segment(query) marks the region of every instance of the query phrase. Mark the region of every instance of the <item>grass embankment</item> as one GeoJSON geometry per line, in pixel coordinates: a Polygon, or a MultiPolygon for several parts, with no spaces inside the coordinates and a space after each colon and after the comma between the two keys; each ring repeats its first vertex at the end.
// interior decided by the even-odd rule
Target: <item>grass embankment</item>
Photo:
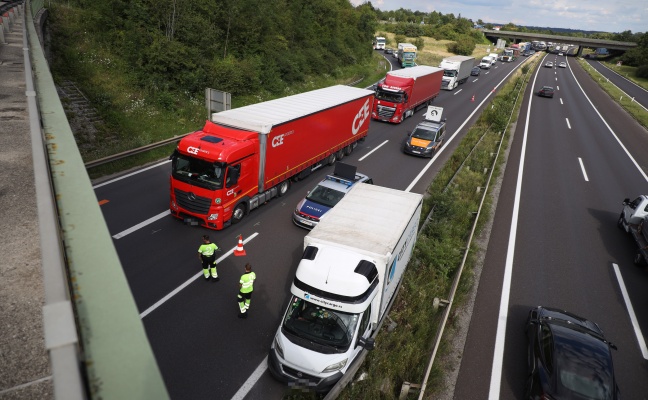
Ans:
{"type": "MultiPolygon", "coordinates": [[[[370,353],[356,376],[366,373],[364,379],[348,385],[339,399],[397,399],[403,382],[422,383],[432,349],[434,338],[440,328],[442,312],[433,310],[434,297],[447,299],[456,273],[462,262],[468,239],[490,172],[493,167],[492,183],[500,175],[502,166],[505,161],[503,152],[494,160],[502,140],[502,150],[508,148],[510,124],[516,122],[521,104],[521,96],[540,57],[530,59],[530,65],[514,73],[509,81],[497,94],[464,138],[427,190],[423,215],[433,212],[424,230],[419,234],[414,252],[397,299],[389,315],[398,326],[390,333],[385,324],[377,337],[375,350],[370,353]]],[[[433,398],[442,391],[441,382],[451,367],[443,359],[449,356],[452,339],[458,328],[452,311],[427,386],[426,397],[433,398]]],[[[463,306],[471,290],[475,265],[479,262],[476,258],[477,244],[471,243],[469,253],[453,304],[454,311],[463,306]]],[[[480,231],[491,217],[492,195],[486,195],[476,232],[480,231]]],[[[315,395],[295,391],[287,397],[292,399],[315,398],[315,395]]],[[[419,395],[411,394],[410,399],[419,395]]]]}
{"type": "MultiPolygon", "coordinates": [[[[622,107],[645,128],[648,129],[648,112],[640,105],[636,103],[633,99],[629,97],[617,87],[610,82],[606,78],[593,68],[584,60],[579,58],[578,61],[583,68],[602,89],[616,102],[622,107]]],[[[610,68],[620,73],[624,76],[632,76],[631,80],[644,88],[648,87],[648,80],[634,77],[634,67],[619,67],[604,63],[610,68]]]]}

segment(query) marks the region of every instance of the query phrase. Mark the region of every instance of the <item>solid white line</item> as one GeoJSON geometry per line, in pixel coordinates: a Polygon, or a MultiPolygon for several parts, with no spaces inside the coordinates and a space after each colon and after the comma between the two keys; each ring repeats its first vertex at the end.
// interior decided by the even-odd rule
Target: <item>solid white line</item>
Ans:
{"type": "MultiPolygon", "coordinates": [[[[200,271],[175,289],[160,300],[144,311],[140,314],[140,318],[142,319],[167,301],[198,278],[202,276],[204,272],[200,271]]],[[[233,253],[235,246],[216,260],[217,264],[218,264],[223,260],[233,253]]],[[[257,236],[259,234],[256,232],[244,240],[243,239],[243,244],[247,243],[257,236]]]]}
{"type": "Polygon", "coordinates": [[[571,128],[568,118],[566,118],[566,122],[569,129],[571,129],[571,128]]]}
{"type": "Polygon", "coordinates": [[[617,264],[613,263],[613,268],[619,284],[632,324],[642,355],[644,359],[648,360],[648,348],[641,330],[628,294],[621,274],[619,268],[617,264]]]}
{"type": "Polygon", "coordinates": [[[113,235],[113,239],[119,239],[128,235],[129,234],[134,232],[158,220],[170,215],[170,209],[163,212],[140,223],[117,234],[113,235]]]}
{"type": "MultiPolygon", "coordinates": [[[[489,400],[499,400],[500,394],[504,352],[506,335],[506,330],[512,274],[516,238],[521,194],[521,190],[524,167],[529,125],[533,96],[530,96],[528,106],[521,151],[512,216],[511,226],[508,245],[502,288],[494,351],[489,394],[489,400]]],[[[538,68],[530,93],[534,93],[535,84],[539,70],[538,68]]]]}
{"type": "Polygon", "coordinates": [[[231,400],[243,400],[248,393],[267,369],[268,356],[266,356],[259,366],[255,370],[252,374],[241,387],[232,398],[231,400]]]}
{"type": "Polygon", "coordinates": [[[132,173],[122,176],[119,177],[106,182],[93,186],[93,189],[95,189],[115,182],[135,175],[160,166],[170,162],[170,160],[166,160],[162,162],[136,171],[132,173]]]}
{"type": "Polygon", "coordinates": [[[463,89],[460,89],[453,94],[454,95],[455,95],[461,92],[463,89]]]}
{"type": "Polygon", "coordinates": [[[578,160],[581,167],[582,172],[584,176],[585,181],[589,182],[588,176],[585,169],[584,165],[581,158],[579,156],[578,160]]]}
{"type": "Polygon", "coordinates": [[[374,152],[387,143],[388,143],[388,140],[386,140],[364,156],[359,159],[358,161],[362,161],[374,152]]]}

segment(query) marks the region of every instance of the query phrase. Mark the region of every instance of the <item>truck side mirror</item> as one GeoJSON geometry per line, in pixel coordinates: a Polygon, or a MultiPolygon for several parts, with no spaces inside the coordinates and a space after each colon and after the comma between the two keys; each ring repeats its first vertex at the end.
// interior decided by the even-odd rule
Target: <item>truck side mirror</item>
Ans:
{"type": "Polygon", "coordinates": [[[630,199],[628,198],[626,198],[624,199],[622,204],[625,205],[629,203],[630,201],[630,199]]]}
{"type": "Polygon", "coordinates": [[[368,350],[373,350],[375,347],[375,339],[371,338],[366,339],[361,337],[358,341],[359,345],[368,350]]]}

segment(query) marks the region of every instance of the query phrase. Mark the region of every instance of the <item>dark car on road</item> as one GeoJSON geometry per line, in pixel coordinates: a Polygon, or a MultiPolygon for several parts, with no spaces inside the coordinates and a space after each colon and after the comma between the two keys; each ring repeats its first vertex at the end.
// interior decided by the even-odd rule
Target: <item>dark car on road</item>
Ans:
{"type": "Polygon", "coordinates": [[[605,339],[602,331],[596,323],[566,311],[545,307],[537,307],[530,310],[526,325],[528,344],[527,358],[529,371],[524,395],[524,399],[579,399],[618,400],[620,396],[615,377],[610,349],[617,347],[605,339]]]}
{"type": "Polygon", "coordinates": [[[472,68],[471,72],[471,76],[479,76],[481,71],[481,68],[478,66],[476,66],[472,68]]]}
{"type": "Polygon", "coordinates": [[[445,119],[438,122],[425,120],[417,125],[413,131],[409,133],[403,145],[403,150],[405,153],[422,157],[432,157],[435,153],[442,145],[445,137],[446,125],[445,119]]]}
{"type": "Polygon", "coordinates": [[[385,54],[393,54],[393,49],[389,48],[386,48],[384,51],[385,54]]]}
{"type": "Polygon", "coordinates": [[[548,97],[553,98],[554,94],[554,88],[549,86],[544,86],[537,92],[538,96],[544,97],[548,97]]]}

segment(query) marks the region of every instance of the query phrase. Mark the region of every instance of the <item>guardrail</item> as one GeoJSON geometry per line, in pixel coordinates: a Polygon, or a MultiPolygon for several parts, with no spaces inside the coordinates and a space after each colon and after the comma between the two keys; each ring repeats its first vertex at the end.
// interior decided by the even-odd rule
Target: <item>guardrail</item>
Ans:
{"type": "Polygon", "coordinates": [[[132,398],[169,399],[167,392],[114,246],[56,90],[35,29],[33,15],[43,7],[43,0],[32,3],[28,0],[24,20],[25,73],[32,140],[46,304],[43,309],[45,337],[54,379],[54,395],[56,399],[127,399],[132,398]]]}

